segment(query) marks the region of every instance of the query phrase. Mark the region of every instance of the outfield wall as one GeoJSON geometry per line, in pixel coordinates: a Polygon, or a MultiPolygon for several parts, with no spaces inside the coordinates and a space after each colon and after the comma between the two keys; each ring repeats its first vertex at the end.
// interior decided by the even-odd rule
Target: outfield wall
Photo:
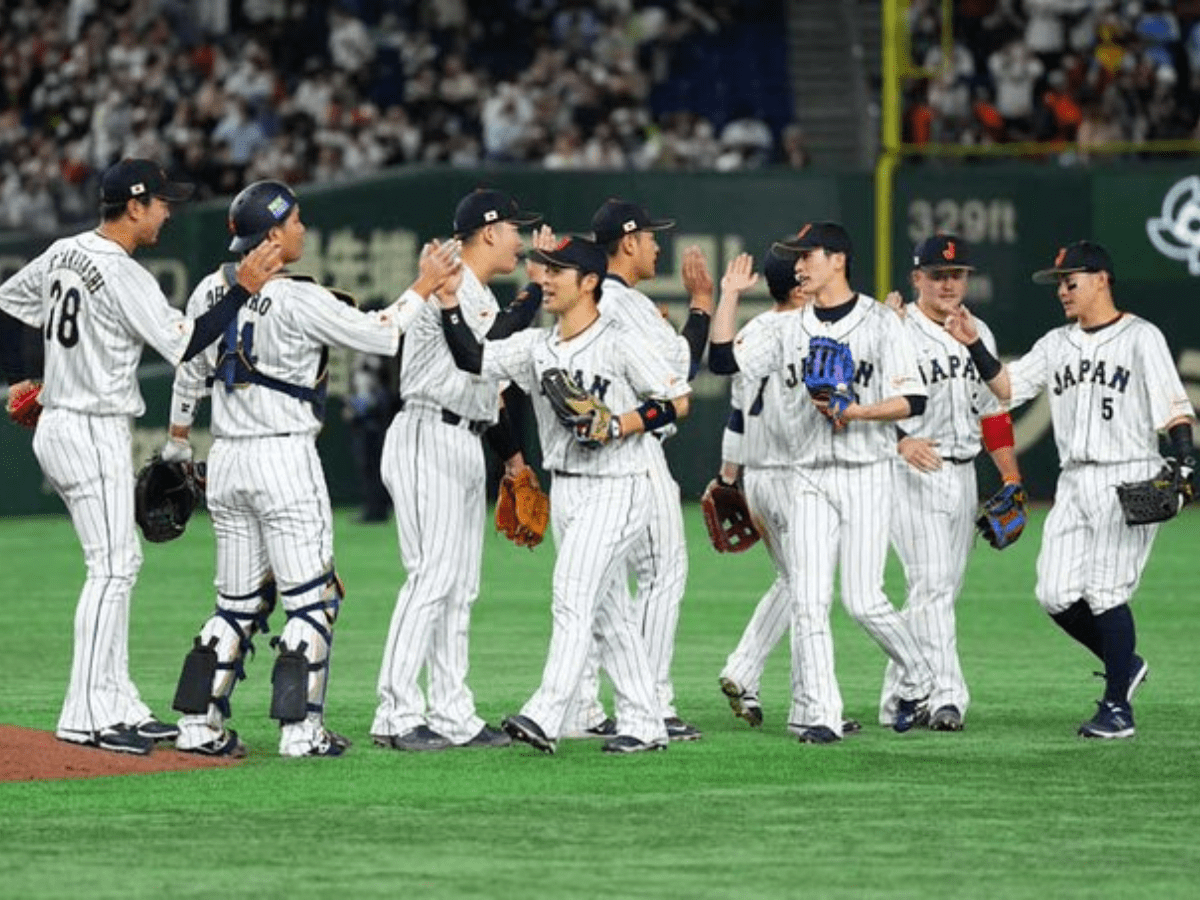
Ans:
{"type": "MultiPolygon", "coordinates": [[[[479,184],[509,189],[527,207],[540,210],[558,232],[586,231],[592,210],[611,194],[643,201],[654,215],[677,219],[677,229],[661,234],[660,277],[642,286],[679,324],[687,313],[679,272],[682,247],[695,243],[704,248],[718,281],[726,262],[745,248],[759,257],[770,241],[815,218],[843,220],[856,242],[852,282],[874,293],[873,179],[862,173],[562,173],[542,171],[412,170],[350,184],[301,190],[302,211],[309,228],[308,251],[299,269],[368,301],[388,301],[413,279],[421,242],[447,233],[456,199],[479,184]]],[[[980,271],[973,281],[971,300],[995,330],[1002,355],[1018,354],[1062,318],[1052,289],[1032,286],[1028,273],[1049,263],[1060,244],[1087,235],[1108,245],[1118,270],[1118,302],[1161,325],[1186,377],[1194,402],[1200,403],[1200,325],[1193,311],[1200,273],[1200,180],[1189,165],[1169,164],[1068,169],[1006,165],[967,166],[928,164],[903,168],[896,174],[892,270],[896,286],[907,283],[907,248],[936,229],[953,230],[974,243],[980,271]]],[[[226,258],[225,201],[183,206],[165,229],[159,246],[138,254],[178,306],[198,278],[226,258]]],[[[692,417],[666,447],[686,497],[696,498],[716,469],[727,395],[726,382],[706,374],[698,379],[692,417]]],[[[29,434],[5,422],[0,428],[0,514],[21,514],[62,509],[43,483],[29,446],[29,434]]],[[[320,445],[335,504],[356,502],[358,490],[337,395],[344,392],[348,354],[335,359],[332,402],[320,445]]],[[[1051,495],[1056,466],[1045,403],[1033,403],[1016,417],[1022,462],[1033,495],[1045,498],[1051,495]]],[[[146,354],[142,380],[149,410],[139,424],[135,456],[142,459],[164,440],[171,372],[152,351],[146,354]]],[[[49,243],[47,237],[13,236],[0,240],[0,276],[6,277],[49,243]]],[[[760,288],[743,303],[747,316],[767,307],[766,293],[760,288]]],[[[496,286],[502,300],[513,295],[516,277],[496,286]]]]}

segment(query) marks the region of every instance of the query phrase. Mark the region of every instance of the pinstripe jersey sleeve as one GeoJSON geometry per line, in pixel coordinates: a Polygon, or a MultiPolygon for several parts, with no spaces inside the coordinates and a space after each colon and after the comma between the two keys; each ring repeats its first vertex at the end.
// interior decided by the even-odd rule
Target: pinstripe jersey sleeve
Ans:
{"type": "MultiPolygon", "coordinates": [[[[173,397],[186,405],[185,414],[194,416],[196,405],[208,392],[207,380],[214,370],[218,341],[176,368],[173,387],[173,397]]],[[[189,297],[186,307],[187,315],[193,319],[203,314],[212,305],[215,289],[224,284],[220,274],[211,273],[198,283],[189,297]]],[[[173,401],[172,410],[178,405],[173,401]]],[[[191,424],[180,421],[175,424],[191,424]]]]}
{"type": "Polygon", "coordinates": [[[42,296],[42,286],[48,266],[47,262],[53,247],[27,264],[0,285],[0,309],[31,327],[41,327],[44,321],[44,308],[42,296]]]}
{"type": "Polygon", "coordinates": [[[620,345],[625,353],[625,372],[632,388],[639,397],[653,397],[659,399],[673,399],[689,394],[691,390],[687,381],[686,370],[681,376],[667,358],[654,350],[650,343],[639,333],[630,331],[620,345]]]}
{"type": "Polygon", "coordinates": [[[600,306],[602,314],[615,318],[629,331],[642,335],[651,346],[665,358],[674,371],[686,378],[690,369],[690,349],[686,339],[681,336],[661,314],[655,304],[644,294],[610,277],[605,280],[600,306]]]}
{"type": "Polygon", "coordinates": [[[1144,326],[1138,330],[1139,345],[1138,351],[1145,374],[1149,412],[1153,426],[1157,430],[1163,430],[1170,421],[1181,417],[1195,418],[1195,413],[1178,373],[1168,346],[1162,332],[1154,325],[1143,320],[1144,326]]]}
{"type": "Polygon", "coordinates": [[[116,282],[110,288],[130,329],[174,366],[179,364],[190,341],[195,322],[171,307],[154,277],[144,268],[130,259],[127,264],[115,267],[116,282]]]}
{"type": "Polygon", "coordinates": [[[1040,394],[1047,384],[1050,376],[1052,349],[1063,329],[1059,328],[1052,331],[1045,335],[1023,356],[1007,365],[1011,388],[1010,406],[1015,407],[1027,402],[1040,394]]]}
{"type": "Polygon", "coordinates": [[[912,342],[902,320],[890,309],[881,306],[871,311],[882,321],[881,360],[885,379],[880,399],[898,396],[927,396],[927,391],[920,375],[912,342]]]}
{"type": "Polygon", "coordinates": [[[510,380],[526,393],[532,395],[541,392],[534,366],[533,348],[536,344],[545,342],[549,333],[546,328],[524,330],[504,339],[495,341],[484,341],[483,345],[480,378],[494,382],[510,380]]]}
{"type": "Polygon", "coordinates": [[[765,327],[762,319],[757,317],[746,324],[737,335],[733,344],[733,350],[740,372],[753,381],[766,376],[784,366],[784,351],[782,337],[778,329],[765,327]]]}
{"type": "Polygon", "coordinates": [[[298,301],[295,308],[298,320],[302,322],[306,336],[321,344],[346,347],[368,353],[391,356],[397,352],[400,331],[393,306],[381,311],[364,312],[338,300],[329,291],[317,284],[306,282],[293,282],[298,301]]]}

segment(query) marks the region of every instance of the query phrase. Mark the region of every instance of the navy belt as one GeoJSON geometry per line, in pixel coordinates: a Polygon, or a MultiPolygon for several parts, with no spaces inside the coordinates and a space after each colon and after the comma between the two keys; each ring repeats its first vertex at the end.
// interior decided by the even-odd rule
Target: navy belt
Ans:
{"type": "MultiPolygon", "coordinates": [[[[464,428],[474,435],[479,436],[485,433],[492,424],[486,420],[469,420],[447,408],[441,407],[440,412],[441,421],[449,425],[464,428]]],[[[399,408],[402,412],[409,405],[402,398],[399,403],[399,408]]],[[[422,408],[414,406],[409,412],[416,412],[422,408]]]]}
{"type": "Polygon", "coordinates": [[[553,470],[551,474],[555,477],[571,478],[582,477],[582,473],[562,471],[560,470],[553,470]]]}
{"type": "Polygon", "coordinates": [[[950,457],[943,457],[943,461],[957,465],[966,465],[974,462],[975,457],[962,458],[950,457]]]}

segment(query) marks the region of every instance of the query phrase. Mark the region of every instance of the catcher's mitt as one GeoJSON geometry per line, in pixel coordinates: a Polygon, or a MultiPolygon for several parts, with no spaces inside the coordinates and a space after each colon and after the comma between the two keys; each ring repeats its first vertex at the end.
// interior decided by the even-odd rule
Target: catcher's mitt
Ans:
{"type": "Polygon", "coordinates": [[[156,455],[138,472],[135,488],[135,518],[146,540],[157,543],[169,541],[181,536],[195,507],[204,497],[204,463],[165,462],[156,455]]]}
{"type": "Polygon", "coordinates": [[[504,476],[500,483],[494,521],[496,529],[504,533],[508,539],[520,546],[534,547],[542,542],[549,518],[549,498],[541,488],[532,469],[522,469],[515,477],[504,476]]]}
{"type": "Polygon", "coordinates": [[[35,428],[43,407],[40,402],[41,382],[26,380],[18,383],[10,387],[9,393],[6,405],[6,411],[14,423],[28,428],[35,428]]]}
{"type": "Polygon", "coordinates": [[[1119,502],[1124,513],[1126,524],[1132,526],[1162,522],[1174,517],[1184,505],[1193,499],[1193,487],[1190,476],[1184,474],[1173,460],[1169,460],[1152,479],[1116,485],[1119,502]]]}
{"type": "Polygon", "coordinates": [[[827,402],[829,414],[835,417],[841,414],[856,398],[851,388],[854,379],[855,369],[852,352],[847,345],[826,337],[818,336],[810,340],[808,353],[804,367],[804,383],[810,395],[815,399],[827,402]]]}
{"type": "Polygon", "coordinates": [[[1017,541],[1027,524],[1027,495],[1020,483],[1010,483],[1005,485],[991,497],[983,503],[975,523],[978,532],[993,548],[1001,550],[1017,541]]]}
{"type": "Polygon", "coordinates": [[[723,483],[714,478],[708,485],[701,499],[704,520],[714,549],[718,552],[740,553],[750,549],[761,537],[753,522],[744,495],[736,486],[723,483]]]}
{"type": "Polygon", "coordinates": [[[607,406],[590,395],[581,387],[563,369],[551,368],[542,373],[541,388],[559,420],[563,425],[572,431],[577,442],[586,448],[597,448],[610,440],[610,426],[613,416],[607,406]]]}

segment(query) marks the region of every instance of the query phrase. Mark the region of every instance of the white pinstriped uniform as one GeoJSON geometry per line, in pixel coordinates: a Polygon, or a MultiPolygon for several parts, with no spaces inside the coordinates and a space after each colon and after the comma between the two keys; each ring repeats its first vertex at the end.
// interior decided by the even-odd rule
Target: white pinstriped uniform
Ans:
{"type": "MultiPolygon", "coordinates": [[[[474,698],[468,686],[470,612],[479,592],[486,504],[486,470],[481,438],[469,430],[469,422],[493,424],[498,418],[499,394],[495,384],[482,383],[457,367],[442,333],[440,314],[431,303],[405,335],[399,389],[405,407],[394,419],[385,438],[381,474],[395,506],[400,552],[407,577],[398,594],[384,650],[372,734],[402,736],[423,723],[456,745],[470,741],[487,724],[476,714],[474,698]],[[417,680],[423,667],[428,671],[428,708],[417,680]],[[443,409],[462,419],[456,426],[443,421],[443,409]]],[[[458,296],[462,317],[480,341],[495,322],[499,306],[491,290],[465,265],[458,296]]]]}
{"type": "MultiPolygon", "coordinates": [[[[686,585],[688,562],[679,484],[673,479],[660,441],[675,432],[669,425],[662,436],[646,443],[650,461],[651,494],[648,525],[642,539],[636,544],[628,567],[636,581],[635,608],[655,679],[657,694],[664,718],[676,717],[670,671],[680,610],[686,585]]],[[[600,306],[601,314],[619,321],[626,329],[639,334],[666,361],[676,375],[687,381],[691,362],[688,342],[665,320],[655,304],[645,295],[610,273],[604,281],[600,306]]],[[[582,680],[576,708],[568,718],[568,731],[580,731],[597,725],[606,717],[599,699],[598,659],[592,654],[582,680]]],[[[625,579],[617,579],[612,589],[627,597],[629,592],[625,579]]]]}
{"type": "MultiPolygon", "coordinates": [[[[720,676],[733,680],[748,694],[758,695],[767,657],[791,624],[791,587],[793,560],[784,550],[793,525],[794,499],[799,492],[798,477],[794,462],[800,449],[796,425],[800,418],[800,404],[809,404],[806,392],[785,373],[777,371],[753,381],[740,372],[732,378],[731,405],[743,413],[743,428],[740,455],[723,449],[722,459],[742,465],[746,500],[778,575],[758,604],[737,645],[725,663],[720,676]]],[[[780,317],[798,315],[798,310],[770,310],[753,318],[741,331],[750,342],[756,340],[753,333],[758,330],[775,330],[782,327],[780,317]]]]}
{"type": "MultiPolygon", "coordinates": [[[[849,612],[903,669],[902,690],[905,699],[924,697],[930,689],[930,672],[915,639],[882,590],[890,511],[895,434],[894,424],[856,421],[837,434],[812,403],[800,406],[795,424],[799,438],[796,458],[798,491],[784,548],[794,561],[792,643],[793,700],[789,723],[804,727],[825,726],[840,735],[844,712],[835,674],[829,618],[835,568],[840,570],[843,602],[849,612]]],[[[836,322],[821,322],[810,304],[795,317],[783,317],[782,328],[739,333],[733,347],[740,370],[753,380],[778,371],[802,391],[803,366],[811,337],[822,335],[849,345],[858,371],[853,388],[863,406],[896,396],[924,395],[911,344],[898,316],[869,297],[859,294],[851,311],[836,322]]]]}
{"type": "Polygon", "coordinates": [[[135,725],[151,715],[129,676],[128,637],[130,594],[143,558],[134,525],[134,475],[131,454],[131,421],[145,411],[135,372],[147,342],[171,364],[180,362],[192,335],[193,322],[171,307],[153,277],[116,243],[92,231],[59,240],[0,286],[0,308],[28,325],[41,328],[45,339],[44,387],[40,398],[44,408],[32,444],[45,476],[65,502],[84,551],[87,575],[76,609],[71,677],[57,728],[58,736],[86,743],[97,732],[120,724],[135,725]]]}
{"type": "Polygon", "coordinates": [[[583,672],[594,635],[599,645],[600,661],[613,682],[618,733],[647,742],[666,742],[666,731],[645,647],[626,594],[611,590],[611,584],[625,574],[637,542],[643,539],[649,513],[652,461],[649,450],[656,439],[646,434],[631,435],[594,450],[580,447],[558,420],[540,389],[541,374],[549,368],[562,368],[616,413],[633,409],[646,398],[673,399],[689,394],[686,377],[680,377],[638,332],[629,331],[612,317],[602,316],[580,334],[561,341],[557,328],[531,330],[484,346],[481,376],[492,381],[510,379],[532,396],[545,468],[552,472],[551,511],[557,553],[553,579],[552,635],[541,686],[520,712],[535,721],[552,740],[559,736],[583,672]]]}
{"type": "MultiPolygon", "coordinates": [[[[194,410],[212,377],[212,445],[208,461],[207,503],[217,541],[217,608],[247,618],[265,607],[258,590],[273,578],[288,617],[280,640],[293,651],[304,641],[310,664],[329,658],[330,644],[298,611],[325,602],[327,631],[331,634],[339,598],[331,596],[334,565],[332,517],[325,477],[314,439],[322,425],[308,402],[260,384],[243,384],[228,392],[218,369],[219,345],[214,345],[176,370],[173,409],[181,401],[194,410]]],[[[276,276],[238,312],[236,326],[242,345],[261,373],[291,384],[313,388],[325,346],[339,346],[374,354],[394,355],[403,326],[426,304],[420,296],[408,291],[393,305],[379,312],[361,312],[337,299],[321,285],[276,276]]],[[[283,755],[303,755],[321,742],[323,715],[311,712],[305,720],[282,725],[280,751],[283,755]]],[[[225,717],[214,703],[206,714],[183,716],[178,746],[189,749],[220,737],[225,717]]],[[[222,298],[225,282],[219,271],[203,278],[188,301],[188,311],[198,316],[222,298]]],[[[218,657],[225,662],[238,638],[219,611],[202,626],[201,642],[218,639],[218,657]]],[[[309,696],[323,702],[329,668],[310,677],[309,696]]]]}
{"type": "MultiPolygon", "coordinates": [[[[974,519],[978,503],[974,459],[981,450],[980,418],[1001,413],[1001,406],[978,374],[966,348],[921,311],[916,303],[909,303],[904,321],[929,398],[924,415],[897,423],[911,437],[935,440],[944,465],[937,471],[920,471],[898,456],[893,462],[895,473],[891,541],[906,571],[907,599],[901,612],[934,672],[934,685],[928,704],[931,711],[951,704],[965,716],[970,698],[957,649],[955,603],[961,587],[974,536],[974,519]]],[[[890,660],[885,671],[880,703],[880,724],[891,725],[895,719],[900,669],[890,660]]],[[[993,356],[997,350],[991,330],[976,317],[980,337],[993,356]]]]}
{"type": "Polygon", "coordinates": [[[1164,337],[1154,324],[1127,312],[1116,323],[1088,333],[1075,322],[1048,332],[1021,359],[1008,364],[1014,407],[1047,390],[1061,469],[1054,504],[1046,520],[1037,565],[1037,596],[1049,614],[1060,613],[1083,596],[1095,616],[1127,602],[1136,589],[1158,526],[1126,526],[1114,488],[1120,482],[1148,479],[1163,466],[1156,433],[1173,419],[1194,414],[1164,337]]]}

